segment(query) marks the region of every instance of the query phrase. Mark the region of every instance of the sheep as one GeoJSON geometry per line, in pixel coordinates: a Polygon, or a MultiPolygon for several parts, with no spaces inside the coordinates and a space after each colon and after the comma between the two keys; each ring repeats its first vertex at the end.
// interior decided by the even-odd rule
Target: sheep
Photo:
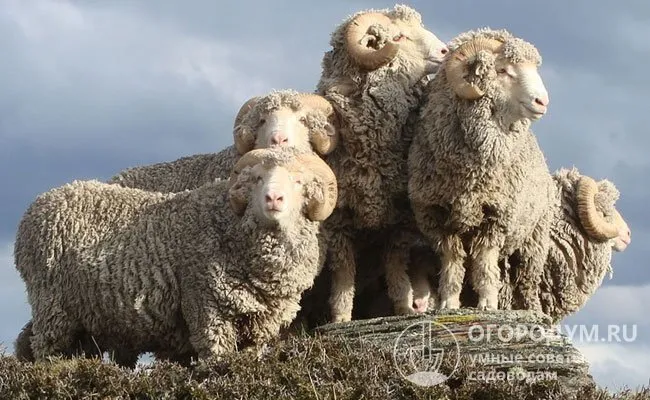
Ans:
{"type": "MultiPolygon", "coordinates": [[[[161,192],[176,192],[194,189],[215,179],[226,179],[239,157],[252,149],[288,146],[305,151],[313,151],[321,155],[327,155],[337,144],[337,117],[330,103],[321,96],[311,93],[300,93],[293,90],[273,91],[265,96],[256,96],[246,101],[236,115],[234,125],[234,145],[230,146],[218,153],[202,154],[185,157],[173,161],[128,169],[111,178],[108,182],[123,186],[161,192]]],[[[86,356],[97,356],[101,352],[91,337],[84,337],[80,332],[79,341],[87,344],[81,347],[86,356]]],[[[121,364],[131,362],[120,359],[132,360],[133,356],[114,349],[116,361],[121,364]]],[[[31,335],[31,323],[21,333],[22,340],[27,340],[31,335]]],[[[29,354],[25,354],[25,360],[34,360],[29,354]]],[[[157,352],[156,357],[161,358],[161,354],[157,352]]]]}
{"type": "MultiPolygon", "coordinates": [[[[257,96],[247,100],[236,115],[234,125],[234,144],[218,153],[202,154],[181,158],[175,161],[128,169],[111,178],[108,182],[149,191],[172,192],[194,189],[217,178],[225,179],[240,156],[252,149],[281,146],[288,146],[307,151],[311,149],[321,155],[327,154],[336,146],[337,140],[336,130],[337,118],[330,103],[322,97],[311,93],[301,93],[291,90],[273,91],[264,97],[257,96]]],[[[97,356],[101,352],[92,338],[80,335],[79,340],[86,344],[82,351],[88,356],[97,356]]],[[[122,353],[116,349],[116,361],[121,364],[120,359],[132,360],[132,355],[122,353]]],[[[31,324],[24,331],[25,341],[30,336],[31,324]]]]}
{"type": "Polygon", "coordinates": [[[313,150],[321,155],[327,155],[336,145],[336,116],[330,103],[322,97],[312,93],[300,93],[293,90],[273,91],[265,96],[255,96],[244,103],[235,117],[233,134],[234,144],[217,153],[201,154],[183,157],[174,161],[126,169],[111,178],[107,182],[127,187],[137,188],[150,191],[175,192],[194,189],[217,178],[226,179],[239,157],[252,149],[286,146],[295,147],[304,151],[313,150]]]}
{"type": "Polygon", "coordinates": [[[392,9],[361,11],[347,18],[333,31],[330,42],[332,49],[325,53],[322,62],[322,73],[315,91],[333,104],[340,120],[339,145],[324,158],[334,171],[339,183],[339,196],[335,213],[324,223],[329,239],[330,258],[328,264],[332,271],[332,283],[329,301],[332,322],[351,321],[355,287],[356,263],[354,238],[367,233],[388,236],[409,213],[406,178],[406,161],[410,140],[409,132],[404,129],[418,107],[427,76],[435,72],[447,49],[445,44],[423,26],[420,13],[404,5],[397,5],[392,9]]]}
{"type": "Polygon", "coordinates": [[[93,181],[76,181],[40,195],[30,206],[20,222],[15,245],[16,267],[27,286],[28,298],[32,307],[31,346],[35,360],[68,351],[78,332],[88,332],[101,347],[117,349],[133,354],[150,351],[184,355],[194,352],[203,358],[234,350],[241,345],[257,344],[273,336],[295,317],[302,292],[311,286],[324,261],[325,252],[319,226],[331,213],[336,203],[337,187],[335,175],[319,156],[292,148],[252,150],[241,157],[234,167],[229,180],[217,180],[192,191],[173,193],[152,192],[93,181]]]}
{"type": "MultiPolygon", "coordinates": [[[[581,175],[576,168],[567,169],[563,168],[553,174],[554,185],[553,198],[550,204],[552,219],[550,234],[550,246],[539,288],[539,296],[543,312],[550,316],[555,323],[580,309],[600,286],[606,273],[611,270],[611,260],[612,252],[623,252],[631,242],[631,231],[614,204],[621,194],[608,179],[597,182],[590,177],[581,175]]],[[[413,269],[413,283],[416,301],[424,303],[431,294],[435,305],[437,290],[431,284],[429,270],[417,262],[413,269]]],[[[517,284],[518,256],[516,252],[508,257],[500,260],[505,271],[505,275],[514,277],[512,286],[517,284]]],[[[512,287],[507,287],[499,293],[499,307],[505,309],[517,308],[512,298],[512,287]]],[[[462,304],[466,305],[472,302],[470,294],[462,297],[462,304]]]]}
{"type": "MultiPolygon", "coordinates": [[[[590,177],[581,175],[576,168],[559,170],[553,176],[556,188],[553,205],[553,221],[550,234],[551,244],[542,279],[539,296],[543,311],[556,322],[577,311],[585,304],[601,284],[606,273],[611,270],[612,251],[623,252],[631,241],[631,231],[614,204],[620,195],[614,184],[607,180],[596,181],[590,177]]],[[[514,257],[508,260],[514,275],[518,269],[517,259],[514,257]]]]}
{"type": "Polygon", "coordinates": [[[519,249],[521,254],[520,273],[530,277],[525,285],[518,286],[519,297],[528,300],[520,308],[541,309],[537,293],[549,243],[540,238],[548,238],[551,218],[548,214],[552,183],[551,174],[530,125],[546,113],[550,97],[537,70],[542,61],[538,51],[533,45],[513,36],[507,31],[486,28],[461,34],[450,42],[450,50],[435,77],[429,84],[426,104],[422,110],[408,157],[408,194],[418,227],[440,255],[439,309],[455,309],[460,307],[460,296],[466,267],[470,269],[471,284],[478,296],[477,307],[481,309],[498,309],[498,293],[502,286],[498,259],[519,249]]]}

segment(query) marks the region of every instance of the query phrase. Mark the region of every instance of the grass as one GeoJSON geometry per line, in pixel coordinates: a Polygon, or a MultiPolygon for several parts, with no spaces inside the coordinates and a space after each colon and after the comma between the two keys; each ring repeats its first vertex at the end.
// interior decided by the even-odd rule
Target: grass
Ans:
{"type": "MultiPolygon", "coordinates": [[[[0,399],[410,399],[521,399],[650,399],[650,388],[634,393],[627,391],[613,394],[589,384],[576,392],[558,381],[514,382],[501,381],[483,382],[468,380],[470,369],[463,365],[445,383],[429,388],[419,387],[402,378],[397,372],[391,354],[366,343],[335,338],[301,335],[274,342],[262,350],[241,352],[227,355],[219,360],[202,361],[190,368],[164,362],[155,362],[148,366],[134,370],[123,369],[110,362],[93,359],[52,359],[35,363],[23,363],[8,355],[0,356],[0,399]]],[[[448,373],[449,366],[443,363],[442,371],[448,373]]]]}

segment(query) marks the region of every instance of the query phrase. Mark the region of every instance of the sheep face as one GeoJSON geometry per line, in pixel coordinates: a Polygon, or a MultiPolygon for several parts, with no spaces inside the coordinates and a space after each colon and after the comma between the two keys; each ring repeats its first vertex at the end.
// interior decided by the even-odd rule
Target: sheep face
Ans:
{"type": "MultiPolygon", "coordinates": [[[[283,107],[268,113],[260,114],[257,122],[258,128],[255,143],[255,148],[268,148],[280,146],[293,147],[303,151],[311,151],[310,133],[308,125],[308,119],[312,111],[305,107],[295,110],[288,107],[283,107]]],[[[333,127],[329,124],[324,128],[328,132],[334,133],[333,127]]]]}
{"type": "Polygon", "coordinates": [[[345,36],[347,51],[354,64],[367,71],[372,71],[387,65],[391,68],[407,68],[414,81],[418,81],[426,75],[436,72],[448,50],[445,44],[423,26],[420,14],[411,8],[403,5],[398,5],[392,10],[362,12],[356,15],[347,25],[345,36]]]}
{"type": "Polygon", "coordinates": [[[542,59],[534,46],[503,31],[488,31],[479,32],[456,47],[445,61],[446,78],[455,94],[464,99],[476,101],[485,97],[491,101],[498,117],[508,126],[512,123],[524,119],[532,121],[539,119],[546,113],[549,102],[548,92],[538,71],[542,59]]]}
{"type": "Polygon", "coordinates": [[[248,207],[261,223],[288,226],[305,212],[307,218],[313,221],[322,221],[332,213],[337,199],[337,182],[333,172],[321,158],[311,152],[303,153],[293,148],[255,149],[242,156],[233,169],[230,179],[229,198],[234,212],[242,216],[248,207]]]}
{"type": "Polygon", "coordinates": [[[336,143],[336,117],[332,106],[323,98],[314,94],[302,94],[291,91],[274,92],[264,98],[256,97],[246,102],[238,114],[235,121],[234,132],[235,145],[241,155],[253,149],[258,149],[280,147],[292,147],[302,151],[315,151],[321,154],[327,154],[332,151],[336,143]]]}
{"type": "Polygon", "coordinates": [[[611,240],[612,244],[612,249],[615,251],[620,252],[624,251],[631,242],[631,231],[629,227],[619,212],[615,210],[615,213],[611,217],[614,223],[618,228],[618,236],[611,240]]]}
{"type": "Polygon", "coordinates": [[[619,252],[624,251],[631,242],[631,231],[628,225],[620,213],[615,207],[615,201],[619,198],[620,194],[618,190],[613,183],[607,180],[602,180],[597,183],[598,190],[594,198],[594,204],[597,211],[604,221],[612,224],[617,232],[616,236],[610,239],[612,250],[619,252]]]}
{"type": "Polygon", "coordinates": [[[419,23],[415,24],[411,21],[411,23],[401,20],[396,20],[391,27],[394,32],[392,36],[392,41],[399,44],[400,51],[405,62],[411,66],[411,71],[414,72],[413,76],[417,78],[437,72],[438,69],[448,51],[446,45],[431,32],[426,29],[419,23]]]}
{"type": "Polygon", "coordinates": [[[250,199],[253,209],[259,220],[271,224],[287,225],[299,215],[303,207],[303,187],[301,174],[292,171],[282,166],[274,166],[269,169],[259,164],[252,168],[250,173],[254,182],[251,192],[250,199]]]}
{"type": "Polygon", "coordinates": [[[590,240],[597,242],[608,242],[614,251],[624,251],[631,242],[631,231],[625,220],[615,207],[615,203],[620,194],[618,190],[609,180],[603,180],[598,183],[588,176],[581,176],[578,181],[576,190],[577,214],[583,228],[590,240]]]}
{"type": "Polygon", "coordinates": [[[514,64],[499,58],[495,64],[496,68],[496,86],[495,105],[511,115],[513,120],[524,118],[531,120],[535,120],[539,119],[546,113],[549,100],[548,94],[541,77],[538,72],[536,65],[528,63],[522,64],[514,64]]]}

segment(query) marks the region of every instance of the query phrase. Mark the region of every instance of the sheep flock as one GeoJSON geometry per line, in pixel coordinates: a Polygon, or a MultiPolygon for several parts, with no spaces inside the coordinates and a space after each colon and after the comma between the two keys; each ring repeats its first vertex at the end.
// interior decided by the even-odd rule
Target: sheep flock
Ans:
{"type": "Polygon", "coordinates": [[[582,175],[575,167],[551,172],[532,129],[550,106],[550,97],[538,69],[543,59],[534,45],[503,30],[483,28],[461,33],[446,44],[424,26],[421,15],[411,7],[396,4],[392,9],[362,11],[348,17],[331,33],[330,48],[323,56],[321,77],[311,94],[285,89],[257,95],[245,102],[233,118],[233,144],[215,153],[191,155],[172,161],[124,169],[107,181],[75,181],[40,194],[30,205],[19,223],[14,250],[15,265],[26,286],[32,316],[15,340],[16,356],[29,362],[56,355],[93,357],[108,351],[118,364],[133,367],[141,353],[185,363],[263,344],[271,338],[322,323],[468,307],[483,309],[521,309],[541,311],[557,321],[581,309],[611,270],[612,253],[623,251],[631,241],[630,229],[615,204],[620,195],[613,183],[582,175]]]}

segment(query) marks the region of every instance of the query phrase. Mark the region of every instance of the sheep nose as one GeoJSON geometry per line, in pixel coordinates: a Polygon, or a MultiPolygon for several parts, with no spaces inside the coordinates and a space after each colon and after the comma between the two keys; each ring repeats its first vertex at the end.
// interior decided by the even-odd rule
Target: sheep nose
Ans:
{"type": "Polygon", "coordinates": [[[280,211],[283,204],[284,197],[282,193],[274,192],[270,192],[265,195],[265,200],[267,208],[267,209],[272,210],[280,211]]]}
{"type": "Polygon", "coordinates": [[[441,54],[444,55],[448,53],[449,51],[450,50],[446,47],[443,47],[440,51],[441,54]]]}
{"type": "Polygon", "coordinates": [[[271,144],[274,145],[286,145],[288,141],[287,137],[284,133],[280,132],[276,132],[271,138],[271,144]]]}
{"type": "Polygon", "coordinates": [[[535,98],[534,101],[537,105],[544,107],[547,107],[549,103],[549,96],[546,94],[543,95],[535,98]]]}

